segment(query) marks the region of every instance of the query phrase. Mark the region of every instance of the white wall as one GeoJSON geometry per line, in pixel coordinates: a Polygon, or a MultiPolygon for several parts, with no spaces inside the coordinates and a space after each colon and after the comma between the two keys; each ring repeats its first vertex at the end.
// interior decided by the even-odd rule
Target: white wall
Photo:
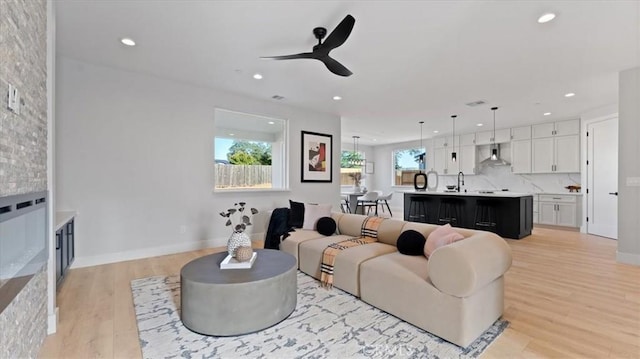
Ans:
{"type": "Polygon", "coordinates": [[[339,151],[333,151],[334,183],[300,183],[300,130],[332,134],[336,146],[341,136],[339,117],[301,110],[270,101],[255,100],[227,93],[188,85],[141,74],[92,65],[62,57],[57,60],[56,173],[57,209],[79,211],[76,222],[76,266],[89,265],[177,252],[207,246],[225,246],[230,231],[218,213],[241,200],[262,211],[254,221],[253,233],[260,238],[266,230],[267,210],[288,205],[288,199],[327,203],[339,203],[339,184],[335,179],[339,171],[339,151]],[[213,193],[213,165],[214,107],[289,120],[289,192],[213,193]],[[181,226],[186,226],[186,233],[182,233],[181,226]]]}
{"type": "Polygon", "coordinates": [[[620,72],[619,79],[619,145],[618,150],[619,154],[618,199],[618,261],[631,264],[640,265],[640,187],[631,185],[626,182],[631,178],[640,178],[640,143],[637,138],[640,133],[640,67],[620,72]]]}

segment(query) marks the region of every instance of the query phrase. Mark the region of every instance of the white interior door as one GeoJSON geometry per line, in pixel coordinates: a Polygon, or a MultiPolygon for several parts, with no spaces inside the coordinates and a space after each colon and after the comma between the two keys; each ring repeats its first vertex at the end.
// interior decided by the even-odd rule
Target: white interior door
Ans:
{"type": "Polygon", "coordinates": [[[618,118],[606,120],[587,124],[588,135],[587,140],[587,155],[588,159],[587,172],[588,191],[587,196],[587,206],[588,213],[587,232],[596,235],[617,239],[617,204],[618,162],[618,118]]]}

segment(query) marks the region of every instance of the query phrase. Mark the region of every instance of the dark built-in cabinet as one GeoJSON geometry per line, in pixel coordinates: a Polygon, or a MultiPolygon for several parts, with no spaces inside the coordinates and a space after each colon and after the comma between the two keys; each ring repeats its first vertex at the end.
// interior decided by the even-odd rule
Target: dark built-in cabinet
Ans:
{"type": "Polygon", "coordinates": [[[71,218],[59,227],[56,232],[56,238],[55,242],[56,248],[56,281],[59,286],[63,280],[75,257],[75,245],[74,241],[75,227],[74,229],[75,223],[73,216],[71,218]]]}

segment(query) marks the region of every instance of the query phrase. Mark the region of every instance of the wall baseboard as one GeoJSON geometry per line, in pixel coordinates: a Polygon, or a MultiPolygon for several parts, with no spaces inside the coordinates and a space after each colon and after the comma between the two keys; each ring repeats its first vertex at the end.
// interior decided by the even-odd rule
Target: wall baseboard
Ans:
{"type": "MultiPolygon", "coordinates": [[[[196,241],[166,246],[162,246],[140,249],[110,253],[92,256],[79,256],[75,258],[71,268],[80,268],[99,265],[119,262],[153,257],[173,254],[191,251],[208,248],[222,247],[226,246],[228,238],[216,238],[206,240],[196,241]]],[[[254,233],[250,235],[252,241],[263,240],[266,234],[265,232],[260,233],[254,233]]]]}
{"type": "Polygon", "coordinates": [[[621,263],[634,265],[639,266],[640,266],[640,254],[630,253],[626,253],[617,251],[616,258],[617,262],[621,263]]]}
{"type": "Polygon", "coordinates": [[[47,316],[47,334],[50,335],[56,333],[57,329],[58,315],[58,307],[56,307],[54,313],[47,316]]]}

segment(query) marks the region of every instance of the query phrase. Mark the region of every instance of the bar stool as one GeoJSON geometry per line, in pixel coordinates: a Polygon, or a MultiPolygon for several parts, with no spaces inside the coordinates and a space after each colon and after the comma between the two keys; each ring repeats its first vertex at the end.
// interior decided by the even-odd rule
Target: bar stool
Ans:
{"type": "Polygon", "coordinates": [[[417,222],[427,223],[427,216],[426,199],[418,197],[410,197],[409,212],[407,217],[408,221],[417,222]]]}
{"type": "Polygon", "coordinates": [[[487,231],[496,232],[497,228],[496,205],[495,201],[491,200],[477,200],[476,202],[475,219],[474,224],[476,229],[487,230],[487,231]]]}
{"type": "Polygon", "coordinates": [[[459,220],[460,216],[460,200],[449,198],[441,199],[438,211],[438,224],[449,224],[452,226],[461,225],[459,220]]]}

